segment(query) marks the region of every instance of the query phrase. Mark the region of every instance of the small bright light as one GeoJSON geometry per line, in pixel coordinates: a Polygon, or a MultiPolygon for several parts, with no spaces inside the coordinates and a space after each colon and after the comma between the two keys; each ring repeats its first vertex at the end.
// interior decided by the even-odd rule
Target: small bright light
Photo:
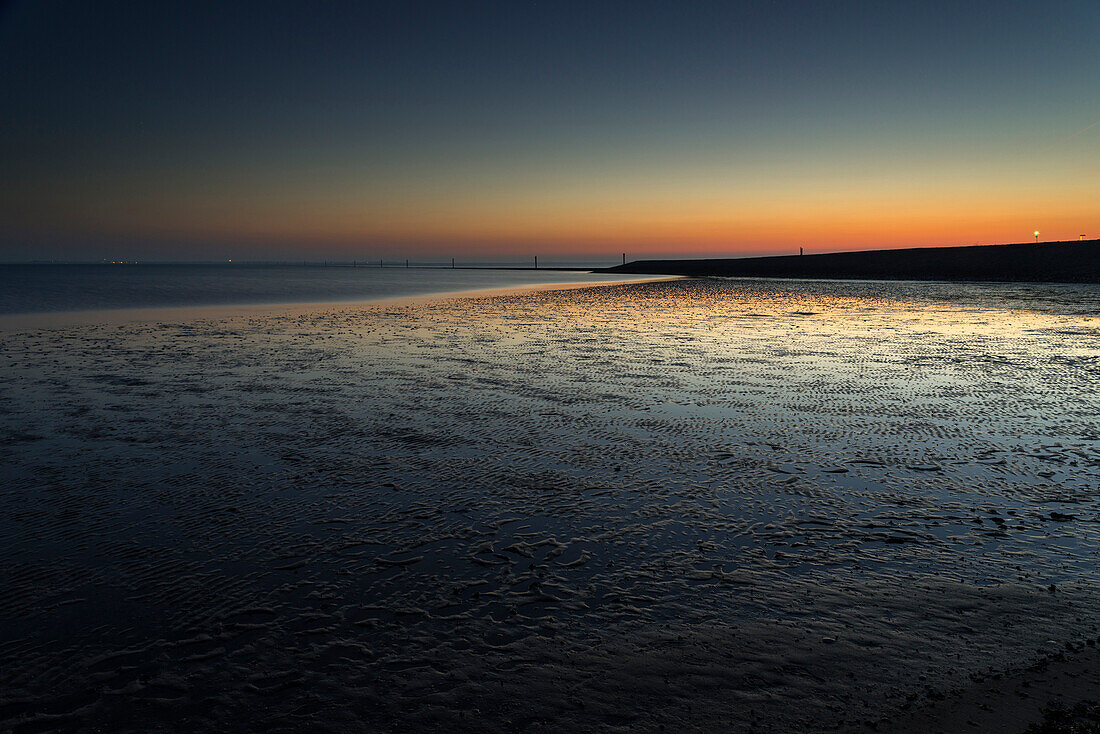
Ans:
{"type": "Polygon", "coordinates": [[[1033,234],[1036,236],[1037,236],[1041,233],[1039,231],[1035,231],[1033,234]]]}

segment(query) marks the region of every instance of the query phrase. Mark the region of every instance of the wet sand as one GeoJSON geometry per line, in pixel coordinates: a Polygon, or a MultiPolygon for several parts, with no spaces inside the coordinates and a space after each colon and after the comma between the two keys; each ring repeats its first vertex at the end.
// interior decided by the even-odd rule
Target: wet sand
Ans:
{"type": "Polygon", "coordinates": [[[1093,290],[686,280],[418,301],[69,326],[4,334],[0,355],[0,730],[98,729],[408,731],[856,731],[917,726],[910,717],[988,674],[1027,666],[1098,637],[1100,298],[1093,290]]]}

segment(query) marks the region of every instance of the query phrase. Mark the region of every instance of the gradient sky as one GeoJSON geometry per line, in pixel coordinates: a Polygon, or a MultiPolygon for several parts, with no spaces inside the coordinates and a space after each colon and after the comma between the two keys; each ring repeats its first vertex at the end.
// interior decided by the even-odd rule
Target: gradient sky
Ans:
{"type": "Polygon", "coordinates": [[[1038,228],[1044,240],[1100,236],[1100,7],[1098,0],[903,2],[453,2],[88,2],[39,0],[2,5],[0,20],[0,259],[248,259],[611,254],[736,254],[1024,241],[1038,228]]]}

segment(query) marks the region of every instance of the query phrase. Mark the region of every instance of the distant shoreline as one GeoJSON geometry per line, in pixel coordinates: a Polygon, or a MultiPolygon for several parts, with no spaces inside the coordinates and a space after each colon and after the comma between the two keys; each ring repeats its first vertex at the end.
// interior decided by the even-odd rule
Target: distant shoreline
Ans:
{"type": "Polygon", "coordinates": [[[609,273],[699,276],[829,279],[961,281],[1075,283],[1100,283],[1100,240],[1094,240],[951,247],[936,247],[744,258],[665,260],[642,260],[592,271],[609,273]]]}

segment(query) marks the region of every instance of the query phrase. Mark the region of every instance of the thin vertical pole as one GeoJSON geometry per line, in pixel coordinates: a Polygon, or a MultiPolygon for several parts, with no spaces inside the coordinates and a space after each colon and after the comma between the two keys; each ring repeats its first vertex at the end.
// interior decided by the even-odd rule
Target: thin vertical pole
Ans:
{"type": "Polygon", "coordinates": [[[452,258],[452,269],[456,268],[455,267],[455,260],[456,259],[452,258]]]}
{"type": "Polygon", "coordinates": [[[537,269],[538,267],[538,260],[537,256],[538,255],[534,256],[534,268],[537,269]]]}

